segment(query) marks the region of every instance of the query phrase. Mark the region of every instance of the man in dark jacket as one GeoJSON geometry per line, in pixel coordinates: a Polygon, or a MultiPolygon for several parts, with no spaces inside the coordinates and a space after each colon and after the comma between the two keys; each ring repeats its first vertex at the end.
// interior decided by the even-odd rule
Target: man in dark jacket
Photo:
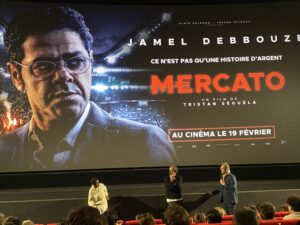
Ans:
{"type": "Polygon", "coordinates": [[[221,176],[220,177],[220,202],[224,204],[225,209],[227,213],[228,214],[232,215],[235,209],[238,202],[237,182],[235,175],[230,172],[230,167],[228,163],[222,163],[220,167],[221,176]]]}
{"type": "Polygon", "coordinates": [[[182,204],[182,191],[181,187],[182,183],[182,178],[178,173],[179,171],[177,166],[171,165],[169,168],[169,175],[164,178],[164,183],[163,185],[165,189],[166,195],[166,200],[169,205],[172,204],[176,203],[178,204],[182,204]]]}

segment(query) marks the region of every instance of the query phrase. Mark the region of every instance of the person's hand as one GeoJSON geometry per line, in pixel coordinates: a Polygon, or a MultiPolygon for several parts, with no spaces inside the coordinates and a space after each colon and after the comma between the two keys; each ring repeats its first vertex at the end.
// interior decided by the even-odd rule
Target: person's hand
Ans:
{"type": "Polygon", "coordinates": [[[171,173],[170,176],[170,181],[173,182],[174,181],[176,177],[176,173],[171,173]]]}
{"type": "Polygon", "coordinates": [[[222,179],[220,179],[220,183],[223,187],[225,185],[225,181],[222,179]]]}

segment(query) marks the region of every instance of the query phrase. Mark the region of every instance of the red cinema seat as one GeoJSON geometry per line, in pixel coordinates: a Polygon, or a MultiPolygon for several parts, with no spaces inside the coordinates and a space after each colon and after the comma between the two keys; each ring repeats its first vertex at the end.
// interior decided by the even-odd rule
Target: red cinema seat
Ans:
{"type": "Polygon", "coordinates": [[[283,217],[291,213],[288,211],[281,211],[279,212],[275,212],[275,217],[283,217]]]}
{"type": "Polygon", "coordinates": [[[222,217],[222,221],[232,221],[233,215],[225,215],[223,216],[222,217]]]}
{"type": "Polygon", "coordinates": [[[259,225],[281,225],[282,220],[275,220],[269,219],[271,220],[261,220],[259,221],[259,225]]]}
{"type": "MultiPolygon", "coordinates": [[[[196,225],[225,225],[222,223],[196,223],[196,225]]],[[[233,225],[233,224],[228,222],[228,223],[225,224],[227,225],[233,225]]]]}
{"type": "Polygon", "coordinates": [[[274,217],[275,220],[282,220],[284,218],[282,217],[274,217]]]}
{"type": "Polygon", "coordinates": [[[158,224],[163,224],[163,220],[161,219],[154,219],[155,223],[158,224]]]}
{"type": "MultiPolygon", "coordinates": [[[[126,222],[125,220],[125,225],[139,225],[139,220],[127,220],[126,222]]],[[[157,224],[163,224],[163,220],[161,219],[154,219],[154,222],[157,224]]]]}
{"type": "Polygon", "coordinates": [[[137,220],[127,220],[126,222],[125,220],[125,225],[138,225],[139,223],[139,221],[137,220]]]}
{"type": "Polygon", "coordinates": [[[291,219],[289,220],[283,220],[281,221],[281,225],[296,225],[300,220],[298,219],[291,219]]]}
{"type": "Polygon", "coordinates": [[[259,225],[297,225],[297,224],[300,220],[296,219],[293,219],[289,220],[261,220],[259,223],[259,225]]]}
{"type": "Polygon", "coordinates": [[[232,220],[224,220],[226,221],[222,221],[221,223],[227,225],[232,225],[233,224],[232,220]]]}

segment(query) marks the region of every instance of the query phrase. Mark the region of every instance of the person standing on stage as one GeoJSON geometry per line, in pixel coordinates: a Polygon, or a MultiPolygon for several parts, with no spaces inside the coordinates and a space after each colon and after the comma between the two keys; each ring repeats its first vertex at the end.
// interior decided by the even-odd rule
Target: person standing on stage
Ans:
{"type": "Polygon", "coordinates": [[[100,183],[98,178],[94,177],[92,177],[90,181],[92,186],[90,187],[88,197],[88,205],[96,208],[99,210],[100,214],[102,214],[107,210],[108,206],[108,202],[109,198],[106,186],[102,183],[100,183]]]}
{"type": "Polygon", "coordinates": [[[238,201],[237,182],[235,175],[230,172],[230,167],[228,163],[222,163],[220,167],[221,176],[220,177],[220,202],[223,203],[227,214],[232,215],[237,205],[238,201]]]}
{"type": "Polygon", "coordinates": [[[182,182],[182,178],[178,173],[179,171],[177,166],[171,165],[169,168],[169,175],[164,178],[164,183],[163,185],[165,189],[166,195],[166,200],[169,205],[172,204],[176,203],[178,204],[182,204],[182,192],[181,188],[182,182]]]}

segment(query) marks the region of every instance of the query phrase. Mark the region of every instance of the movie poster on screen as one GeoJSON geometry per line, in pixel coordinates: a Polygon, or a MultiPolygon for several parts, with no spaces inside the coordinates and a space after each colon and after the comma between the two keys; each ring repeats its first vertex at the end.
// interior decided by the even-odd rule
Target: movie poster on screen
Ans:
{"type": "MultiPolygon", "coordinates": [[[[300,4],[295,2],[281,3],[215,5],[141,6],[73,5],[74,8],[83,14],[94,38],[93,82],[91,100],[112,115],[160,127],[167,133],[169,142],[173,143],[177,157],[177,164],[182,166],[201,165],[215,165],[227,160],[230,164],[252,164],[297,163],[293,156],[297,154],[299,139],[297,135],[300,123],[298,102],[300,83],[299,73],[300,43],[299,16],[300,4]]],[[[31,115],[24,115],[29,111],[19,109],[18,105],[22,104],[22,108],[29,109],[28,105],[13,95],[14,90],[9,87],[9,78],[2,76],[3,85],[1,97],[1,131],[4,135],[6,128],[13,129],[28,121],[31,115]]],[[[21,10],[19,5],[10,5],[5,9],[1,9],[2,17],[8,20],[13,12],[21,10]]],[[[6,74],[4,56],[1,63],[3,74],[6,74]]],[[[142,166],[137,163],[128,167],[142,166]]],[[[5,55],[2,43],[1,54],[5,55]]]]}

